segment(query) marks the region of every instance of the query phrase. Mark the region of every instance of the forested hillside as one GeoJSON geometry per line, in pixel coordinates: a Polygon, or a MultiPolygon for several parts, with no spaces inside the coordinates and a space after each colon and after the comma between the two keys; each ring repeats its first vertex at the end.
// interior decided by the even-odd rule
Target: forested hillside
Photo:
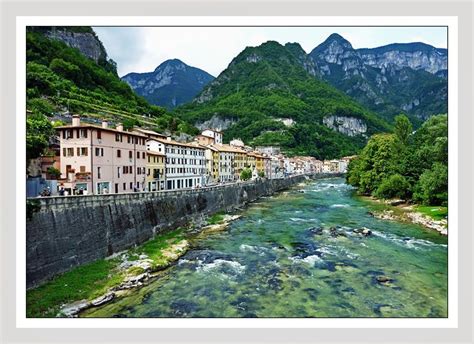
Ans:
{"type": "Polygon", "coordinates": [[[213,118],[230,119],[233,124],[224,131],[224,140],[228,141],[236,136],[251,144],[260,145],[270,144],[279,145],[288,153],[310,155],[320,158],[330,158],[357,153],[365,143],[367,137],[377,132],[389,130],[388,124],[343,93],[315,77],[314,65],[299,45],[294,43],[283,46],[276,42],[270,41],[256,47],[248,47],[232,60],[228,68],[206,87],[192,103],[179,108],[175,111],[180,117],[195,125],[213,118]],[[350,135],[342,134],[346,119],[356,124],[350,135]],[[333,120],[334,126],[332,130],[322,123],[325,119],[333,120]],[[283,123],[287,118],[294,122],[287,124],[283,123]]]}
{"type": "Polygon", "coordinates": [[[107,58],[105,50],[93,31],[90,27],[72,27],[62,28],[40,27],[32,27],[27,30],[26,44],[27,58],[26,72],[27,100],[27,110],[31,111],[28,127],[32,136],[40,137],[41,131],[36,136],[34,129],[40,122],[42,127],[47,127],[50,120],[67,120],[70,112],[80,114],[87,120],[97,122],[104,118],[112,122],[123,122],[127,128],[134,125],[141,125],[160,130],[176,131],[195,133],[195,128],[172,116],[162,108],[151,105],[143,98],[135,94],[128,85],[117,76],[115,63],[107,58]]]}

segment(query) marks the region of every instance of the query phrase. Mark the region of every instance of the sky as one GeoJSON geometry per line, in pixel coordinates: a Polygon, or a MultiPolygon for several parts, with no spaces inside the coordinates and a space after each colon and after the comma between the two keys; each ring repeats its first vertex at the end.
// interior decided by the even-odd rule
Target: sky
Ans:
{"type": "Polygon", "coordinates": [[[92,27],[104,45],[110,58],[117,62],[119,76],[123,76],[131,72],[151,72],[160,64],[168,59],[176,58],[191,66],[202,69],[216,77],[226,68],[233,58],[239,54],[245,47],[259,45],[269,40],[275,40],[282,44],[289,42],[297,42],[308,53],[327,38],[332,33],[338,33],[350,42],[354,48],[372,48],[392,43],[423,42],[439,48],[447,48],[447,35],[446,28],[440,27],[191,27],[92,27]]]}

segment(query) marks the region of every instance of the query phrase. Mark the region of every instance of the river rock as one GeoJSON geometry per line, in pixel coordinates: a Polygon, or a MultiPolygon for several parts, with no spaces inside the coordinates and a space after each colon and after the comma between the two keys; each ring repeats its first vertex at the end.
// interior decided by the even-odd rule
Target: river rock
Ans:
{"type": "Polygon", "coordinates": [[[323,233],[323,228],[321,227],[312,227],[308,229],[309,232],[316,235],[322,235],[323,233]]]}
{"type": "Polygon", "coordinates": [[[106,294],[91,301],[91,304],[94,306],[99,306],[109,302],[114,299],[115,295],[115,293],[111,292],[106,294]]]}
{"type": "Polygon", "coordinates": [[[73,317],[77,316],[78,313],[86,309],[91,307],[91,302],[90,302],[86,300],[79,300],[81,301],[74,302],[67,305],[63,307],[58,315],[58,317],[64,317],[62,316],[69,317],[73,317]]]}
{"type": "Polygon", "coordinates": [[[336,227],[332,227],[328,230],[330,231],[330,235],[335,238],[340,237],[347,237],[346,233],[340,230],[336,227]]]}
{"type": "Polygon", "coordinates": [[[361,227],[363,228],[354,229],[353,232],[362,236],[366,237],[372,235],[372,234],[371,230],[365,227],[361,227]]]}
{"type": "Polygon", "coordinates": [[[390,200],[388,203],[392,206],[397,206],[405,203],[405,201],[400,199],[395,199],[397,200],[390,200]]]}
{"type": "Polygon", "coordinates": [[[378,276],[374,279],[376,280],[378,284],[386,286],[390,285],[394,280],[388,276],[382,275],[383,276],[378,276]]]}

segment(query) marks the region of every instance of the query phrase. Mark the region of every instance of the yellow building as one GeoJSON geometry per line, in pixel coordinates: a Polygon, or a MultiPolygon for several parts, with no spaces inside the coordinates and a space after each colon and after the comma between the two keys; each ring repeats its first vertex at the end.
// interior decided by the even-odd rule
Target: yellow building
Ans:
{"type": "Polygon", "coordinates": [[[259,173],[265,173],[264,158],[260,153],[254,153],[255,157],[255,162],[256,160],[255,166],[258,174],[259,173]]]}
{"type": "Polygon", "coordinates": [[[165,160],[166,156],[162,153],[151,151],[147,151],[147,162],[146,166],[147,172],[146,179],[147,191],[157,191],[165,189],[165,160]]]}
{"type": "Polygon", "coordinates": [[[234,162],[234,168],[235,180],[239,180],[241,172],[247,167],[247,153],[243,150],[239,148],[236,147],[235,157],[234,162]]]}

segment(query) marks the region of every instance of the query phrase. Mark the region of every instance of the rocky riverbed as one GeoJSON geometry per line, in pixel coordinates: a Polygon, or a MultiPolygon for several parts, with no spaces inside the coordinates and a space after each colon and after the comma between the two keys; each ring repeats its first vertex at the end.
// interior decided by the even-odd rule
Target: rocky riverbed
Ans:
{"type": "Polygon", "coordinates": [[[447,313],[447,238],[411,222],[387,221],[369,215],[371,206],[354,196],[354,190],[340,178],[307,183],[273,197],[263,199],[242,211],[240,217],[227,225],[220,223],[209,226],[206,234],[196,236],[187,252],[158,279],[124,297],[81,312],[81,317],[179,317],[417,317],[445,317],[447,313]]]}

